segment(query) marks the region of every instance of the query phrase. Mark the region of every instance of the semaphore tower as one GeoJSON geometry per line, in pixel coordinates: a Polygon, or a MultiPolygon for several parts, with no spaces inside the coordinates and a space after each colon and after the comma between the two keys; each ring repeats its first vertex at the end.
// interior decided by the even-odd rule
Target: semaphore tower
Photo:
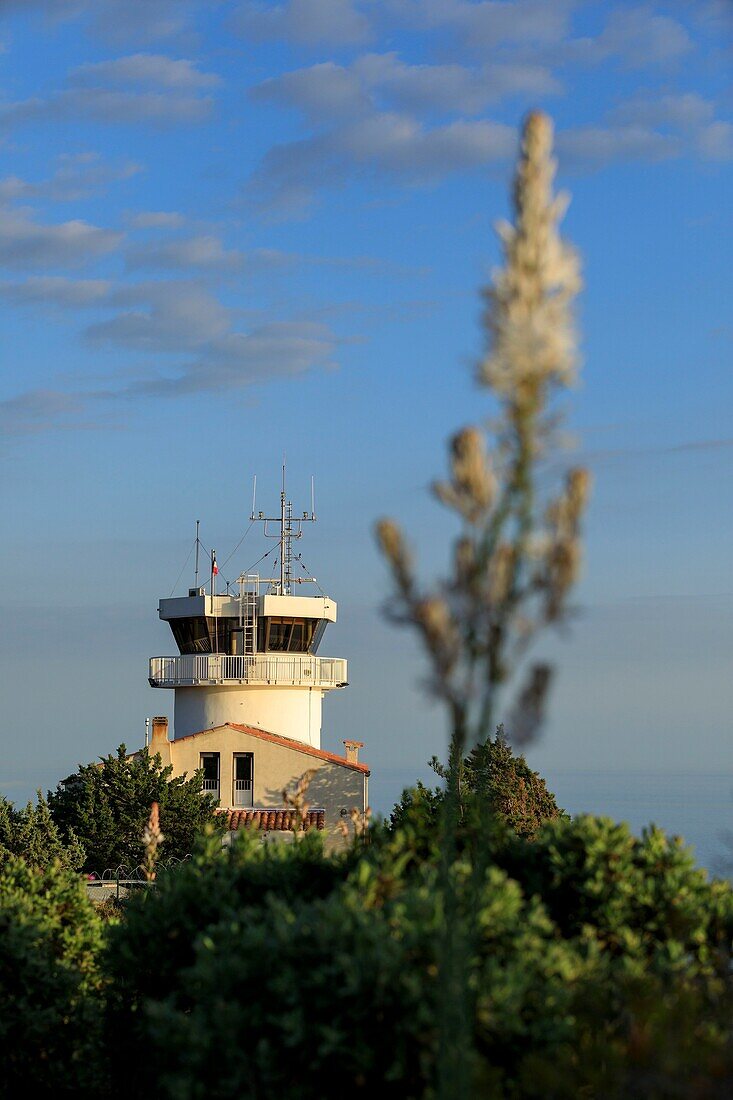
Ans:
{"type": "Polygon", "coordinates": [[[345,845],[344,824],[356,809],[361,815],[367,808],[369,768],[358,759],[362,742],[344,739],[344,756],[320,748],[322,699],[327,692],[347,686],[347,661],[318,654],[328,624],[336,621],[337,604],[325,594],[300,595],[302,583],[316,583],[292,548],[316,517],[312,492],[310,512],[295,514],[286,493],[284,468],[279,514],[272,516],[256,511],[254,492],[250,526],[262,523],[264,536],[273,543],[258,562],[273,560],[269,576],[247,571],[223,592],[215,551],[209,552],[209,585],[199,586],[199,542],[197,524],[195,583],[186,596],[160,600],[159,616],[170,625],[179,654],[150,659],[149,685],[174,690],[174,723],[171,737],[167,717],[153,718],[149,748],[177,776],[201,773],[203,790],[214,797],[231,835],[241,828],[260,830],[264,839],[292,839],[299,830],[321,830],[328,848],[345,845]],[[308,813],[295,812],[287,792],[300,782],[307,787],[308,813]]]}
{"type": "Polygon", "coordinates": [[[271,577],[250,573],[239,575],[234,592],[217,593],[219,571],[214,550],[210,554],[208,587],[198,585],[199,539],[196,535],[196,584],[185,597],[160,599],[159,616],[170,625],[179,655],[150,658],[149,681],[152,687],[173,689],[175,696],[173,741],[227,723],[236,723],[275,733],[320,749],[323,697],[329,691],[347,686],[347,661],[318,654],[328,624],[337,621],[337,603],[326,595],[300,595],[300,585],[316,580],[305,573],[300,557],[293,554],[293,543],[302,537],[304,525],[316,521],[313,493],[310,511],[294,515],[292,503],[287,499],[284,465],[279,515],[271,516],[255,511],[255,491],[250,524],[262,523],[264,536],[275,543],[263,558],[277,552],[271,577]]]}

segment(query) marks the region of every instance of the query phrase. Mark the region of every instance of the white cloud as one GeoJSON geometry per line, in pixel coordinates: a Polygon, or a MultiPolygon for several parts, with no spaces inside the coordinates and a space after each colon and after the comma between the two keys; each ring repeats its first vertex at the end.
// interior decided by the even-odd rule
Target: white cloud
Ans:
{"type": "Polygon", "coordinates": [[[15,176],[8,176],[0,179],[0,202],[37,198],[58,201],[78,201],[104,189],[112,183],[125,180],[139,173],[142,169],[140,165],[128,160],[116,165],[104,164],[97,153],[87,152],[79,154],[64,154],[58,158],[57,167],[50,178],[36,182],[28,181],[15,176]]]}
{"type": "Polygon", "coordinates": [[[697,147],[700,154],[705,159],[722,161],[733,159],[733,123],[726,121],[715,121],[702,128],[697,136],[697,147]]]}
{"type": "Polygon", "coordinates": [[[272,375],[296,374],[331,359],[336,340],[326,326],[303,321],[272,321],[258,325],[248,332],[239,332],[232,329],[234,314],[199,284],[188,281],[167,281],[118,288],[109,300],[118,311],[114,317],[87,327],[84,334],[89,342],[142,352],[189,356],[189,362],[173,376],[146,375],[121,391],[112,391],[111,396],[141,393],[167,395],[237,388],[272,375]]]}
{"type": "Polygon", "coordinates": [[[266,207],[276,212],[293,213],[307,206],[317,190],[325,185],[340,185],[350,178],[378,173],[404,184],[426,184],[436,182],[456,172],[471,170],[484,165],[507,161],[516,147],[516,133],[513,128],[487,120],[457,121],[441,126],[425,127],[406,115],[376,112],[325,133],[300,141],[275,147],[268,152],[251,183],[252,191],[266,207]]]}
{"type": "MultiPolygon", "coordinates": [[[[201,5],[195,0],[85,0],[85,5],[92,15],[92,31],[110,42],[150,42],[177,37],[194,25],[196,15],[201,11],[201,5]]],[[[208,5],[215,6],[220,0],[207,0],[208,5]]]]}
{"type": "Polygon", "coordinates": [[[459,38],[463,45],[473,50],[482,51],[506,44],[544,46],[560,43],[568,34],[570,16],[574,8],[579,6],[578,0],[391,0],[389,8],[409,26],[449,32],[459,38]]]}
{"type": "Polygon", "coordinates": [[[366,55],[354,63],[353,70],[365,88],[380,94],[391,105],[399,109],[421,112],[434,110],[445,111],[459,111],[471,114],[479,112],[489,103],[511,95],[522,94],[543,95],[557,92],[560,86],[546,67],[525,63],[490,63],[478,69],[456,64],[428,65],[409,65],[400,60],[396,53],[366,55]]]}
{"type": "Polygon", "coordinates": [[[211,295],[195,282],[151,282],[120,288],[112,295],[111,304],[120,311],[113,317],[89,326],[84,332],[89,341],[140,351],[161,352],[189,352],[226,334],[230,327],[230,312],[211,295]]]}
{"type": "Polygon", "coordinates": [[[248,332],[229,332],[215,339],[204,348],[202,354],[176,375],[145,380],[131,386],[129,392],[165,397],[208,392],[227,392],[273,378],[299,375],[318,367],[332,366],[336,343],[333,333],[326,325],[304,321],[292,322],[272,322],[255,327],[248,332]]]}
{"type": "Polygon", "coordinates": [[[329,62],[290,72],[268,80],[253,89],[250,96],[255,99],[275,102],[302,111],[316,122],[365,114],[373,108],[385,108],[418,113],[452,113],[477,114],[488,104],[513,95],[543,95],[556,93],[561,87],[546,67],[525,63],[497,63],[475,68],[454,64],[432,65],[408,65],[395,52],[383,54],[366,54],[347,67],[329,62]]]}
{"type": "Polygon", "coordinates": [[[201,72],[190,59],[175,59],[162,55],[139,53],[133,55],[79,66],[70,72],[69,83],[95,87],[100,84],[125,85],[129,84],[189,91],[216,86],[221,80],[216,74],[201,72]]]}
{"type": "Polygon", "coordinates": [[[250,97],[256,101],[267,101],[294,108],[309,116],[316,122],[333,118],[349,118],[369,110],[370,101],[356,74],[350,69],[329,61],[270,78],[250,90],[250,97]]]}
{"type": "Polygon", "coordinates": [[[614,163],[635,161],[656,162],[678,156],[682,148],[678,138],[663,134],[648,127],[639,125],[598,125],[560,131],[557,137],[557,147],[563,171],[580,172],[596,170],[614,163]]]}
{"type": "Polygon", "coordinates": [[[122,234],[100,228],[81,220],[75,220],[54,224],[43,224],[33,220],[33,215],[24,208],[14,211],[0,211],[0,266],[24,268],[43,267],[74,267],[99,257],[117,248],[122,240],[122,234]]]}
{"type": "Polygon", "coordinates": [[[617,107],[610,115],[614,121],[636,126],[661,128],[665,132],[677,136],[681,151],[708,160],[727,160],[733,157],[733,126],[730,121],[715,119],[715,105],[697,93],[668,93],[655,96],[650,93],[641,93],[617,107]]]}
{"type": "Polygon", "coordinates": [[[695,129],[713,119],[715,111],[713,104],[705,99],[698,93],[686,93],[653,95],[652,93],[640,93],[621,104],[611,112],[611,117],[620,122],[651,126],[671,126],[682,129],[695,129]]]}
{"type": "Polygon", "coordinates": [[[159,126],[201,122],[209,116],[214,101],[209,96],[175,95],[158,92],[143,92],[97,88],[76,88],[62,91],[44,99],[38,97],[6,104],[0,111],[0,126],[82,119],[94,122],[137,125],[143,123],[159,126]]]}
{"type": "Polygon", "coordinates": [[[219,81],[217,76],[199,71],[188,59],[177,60],[159,55],[137,54],[127,57],[85,65],[72,70],[67,81],[67,86],[47,96],[7,102],[0,107],[0,125],[9,126],[28,123],[84,119],[100,123],[149,124],[159,126],[203,121],[210,115],[213,98],[203,92],[219,81]]]}
{"type": "Polygon", "coordinates": [[[677,21],[667,16],[657,14],[651,6],[646,5],[634,8],[617,8],[611,11],[606,27],[594,44],[593,52],[600,56],[618,56],[631,67],[645,68],[652,64],[667,64],[680,58],[692,48],[692,42],[686,28],[677,21]]]}
{"type": "Polygon", "coordinates": [[[234,18],[235,28],[245,36],[258,40],[286,40],[302,46],[318,47],[327,45],[342,46],[360,44],[372,36],[369,21],[354,0],[289,0],[281,4],[246,2],[242,4],[234,18]]]}
{"type": "Polygon", "coordinates": [[[0,283],[0,296],[6,300],[19,304],[39,304],[56,306],[62,308],[79,308],[96,306],[108,299],[112,285],[108,280],[92,279],[76,280],[58,276],[33,276],[20,283],[8,282],[0,283]]]}
{"type": "Polygon", "coordinates": [[[237,270],[242,266],[243,255],[235,250],[225,250],[219,238],[213,235],[199,235],[179,240],[160,241],[131,248],[126,255],[127,266],[131,269],[150,268],[187,270],[194,269],[224,272],[237,270]]]}
{"type": "Polygon", "coordinates": [[[85,396],[46,389],[37,389],[0,401],[0,434],[8,435],[35,434],[52,429],[69,426],[68,420],[69,416],[83,411],[87,404],[85,396]]]}
{"type": "Polygon", "coordinates": [[[134,228],[142,229],[159,228],[179,228],[186,222],[181,214],[176,212],[154,211],[148,211],[129,216],[129,224],[134,228]]]}
{"type": "MultiPolygon", "coordinates": [[[[88,16],[90,20],[88,25],[93,34],[115,43],[132,42],[148,43],[177,36],[188,29],[194,22],[196,13],[201,11],[199,0],[3,0],[6,7],[40,12],[51,24],[88,16]]],[[[212,6],[218,0],[207,0],[212,6]]]]}
{"type": "Polygon", "coordinates": [[[111,318],[86,327],[85,336],[90,345],[112,347],[155,357],[138,371],[131,382],[72,393],[38,388],[0,402],[0,430],[9,435],[75,427],[91,428],[101,425],[101,418],[122,403],[149,398],[173,398],[190,394],[229,393],[278,377],[292,377],[320,367],[333,367],[337,340],[327,324],[305,321],[268,320],[252,326],[247,332],[233,329],[234,311],[228,309],[199,284],[191,281],[149,282],[112,289],[102,280],[29,279],[23,284],[0,284],[0,294],[15,302],[38,302],[74,307],[99,304],[117,311],[111,318]],[[173,357],[176,362],[168,369],[161,369],[161,356],[173,357]],[[94,419],[79,420],[93,411],[94,419]]]}

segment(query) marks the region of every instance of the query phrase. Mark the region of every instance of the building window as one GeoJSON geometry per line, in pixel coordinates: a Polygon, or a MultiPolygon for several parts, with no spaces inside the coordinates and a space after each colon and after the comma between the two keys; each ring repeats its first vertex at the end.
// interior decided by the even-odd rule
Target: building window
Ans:
{"type": "Polygon", "coordinates": [[[170,620],[171,629],[181,654],[212,653],[228,654],[237,651],[233,648],[232,635],[239,630],[239,622],[237,618],[217,616],[184,618],[170,620]]]}
{"type": "Polygon", "coordinates": [[[234,753],[233,782],[234,787],[233,794],[233,806],[238,807],[248,807],[253,805],[253,783],[254,753],[234,753]]]}
{"type": "Polygon", "coordinates": [[[210,793],[219,798],[220,754],[212,752],[204,753],[200,753],[200,767],[203,772],[203,788],[204,792],[210,793]]]}
{"type": "Polygon", "coordinates": [[[321,621],[314,619],[275,617],[267,617],[259,620],[259,642],[258,647],[260,652],[314,652],[322,634],[321,621]]]}
{"type": "Polygon", "coordinates": [[[211,652],[211,642],[207,622],[203,616],[199,618],[184,618],[170,620],[171,629],[181,654],[207,653],[211,652]]]}

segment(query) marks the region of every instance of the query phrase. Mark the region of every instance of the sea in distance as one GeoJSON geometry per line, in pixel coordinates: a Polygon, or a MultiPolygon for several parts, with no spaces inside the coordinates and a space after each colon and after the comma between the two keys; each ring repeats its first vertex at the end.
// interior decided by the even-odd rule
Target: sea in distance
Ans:
{"type": "MultiPolygon", "coordinates": [[[[557,771],[547,773],[545,777],[560,806],[572,815],[587,813],[627,822],[637,836],[645,826],[654,823],[670,834],[681,836],[693,850],[696,861],[715,875],[733,878],[733,774],[615,773],[557,771]]],[[[370,778],[370,800],[375,812],[387,815],[404,787],[413,784],[416,778],[400,768],[370,778]]],[[[433,785],[436,777],[429,773],[420,777],[425,784],[433,785]]]]}

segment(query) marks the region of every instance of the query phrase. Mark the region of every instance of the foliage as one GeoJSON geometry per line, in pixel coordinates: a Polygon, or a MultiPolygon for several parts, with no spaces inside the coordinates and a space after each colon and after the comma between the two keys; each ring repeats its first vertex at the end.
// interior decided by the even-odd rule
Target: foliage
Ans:
{"type": "Polygon", "coordinates": [[[377,525],[377,536],[394,578],[396,619],[417,629],[431,666],[433,691],[446,705],[451,725],[448,780],[460,786],[461,763],[466,752],[490,737],[501,691],[521,676],[507,723],[513,742],[527,742],[541,722],[552,669],[543,661],[527,666],[525,659],[531,641],[543,626],[562,622],[580,563],[579,530],[589,491],[588,471],[572,468],[554,497],[538,491],[538,472],[556,438],[556,398],[575,378],[577,360],[572,304],[581,284],[576,252],[560,238],[559,225],[567,200],[553,196],[552,124],[545,114],[533,113],[526,117],[513,189],[514,225],[499,225],[505,263],[484,295],[487,350],[476,379],[490,390],[500,414],[487,431],[485,425],[464,427],[451,438],[449,457],[450,477],[434,484],[435,495],[460,521],[449,578],[429,590],[421,587],[398,522],[386,518],[377,525]]]}
{"type": "Polygon", "coordinates": [[[0,864],[10,855],[21,856],[32,867],[44,870],[54,863],[73,870],[79,869],[84,861],[84,851],[73,830],[69,829],[65,843],[51,815],[48,804],[39,791],[36,805],[30,802],[22,809],[17,809],[6,799],[0,797],[0,864]]]}
{"type": "Polygon", "coordinates": [[[10,853],[0,863],[0,1077],[3,1095],[76,1096],[86,1092],[99,1096],[99,1066],[101,1033],[100,974],[98,965],[103,925],[87,898],[82,880],[56,861],[41,869],[10,853]]]}
{"type": "MultiPolygon", "coordinates": [[[[222,849],[220,839],[212,830],[201,839],[193,858],[173,871],[159,875],[154,889],[131,899],[127,905],[124,922],[112,930],[105,966],[111,977],[108,1043],[111,1060],[128,1065],[129,1072],[122,1086],[143,1092],[156,1087],[162,1067],[167,1066],[172,1051],[165,1043],[151,1044],[147,1006],[168,999],[179,1005],[192,1006],[194,994],[187,974],[194,961],[197,938],[224,919],[239,920],[247,913],[254,914],[275,897],[285,907],[301,903],[306,905],[331,896],[355,856],[325,858],[318,834],[308,832],[299,843],[263,845],[257,836],[242,830],[231,848],[222,849]],[[143,1061],[136,1054],[144,1047],[147,1053],[143,1061]]],[[[276,966],[274,958],[260,960],[267,966],[276,966]]]]}
{"type": "MultiPolygon", "coordinates": [[[[442,991],[439,975],[444,896],[440,888],[442,841],[438,831],[412,806],[397,828],[373,828],[369,844],[340,857],[326,857],[312,833],[303,843],[265,847],[246,835],[227,853],[209,844],[190,863],[161,879],[155,890],[130,902],[125,920],[111,928],[107,962],[113,998],[108,1024],[111,1055],[116,1062],[143,1048],[147,1057],[123,1086],[182,1099],[293,1091],[301,1098],[362,1096],[427,1097],[435,1095],[442,991]]],[[[476,856],[486,833],[466,831],[464,847],[450,869],[460,921],[474,930],[466,977],[471,991],[469,1094],[493,1097],[727,1096],[733,1068],[730,974],[733,898],[729,884],[709,881],[680,843],[652,828],[638,840],[624,827],[594,817],[545,823],[532,841],[495,822],[488,860],[476,856]]]]}
{"type": "Polygon", "coordinates": [[[129,868],[139,865],[145,854],[143,835],[153,802],[158,802],[160,810],[160,826],[165,838],[162,854],[163,859],[182,858],[191,852],[196,837],[214,817],[215,802],[210,795],[202,794],[202,775],[173,777],[171,766],[163,766],[159,755],[151,755],[146,748],[130,757],[122,744],[115,755],[110,754],[97,764],[80,765],[78,771],[60,783],[55,792],[49,792],[48,801],[52,818],[64,838],[76,835],[86,851],[84,871],[100,871],[122,865],[129,868]]]}
{"type": "MultiPolygon", "coordinates": [[[[545,780],[528,766],[523,755],[516,755],[504,737],[503,728],[499,727],[495,738],[475,747],[464,761],[464,779],[461,808],[463,818],[477,812],[476,803],[485,801],[495,815],[522,837],[533,838],[542,824],[562,814],[553,794],[548,790],[545,780]]],[[[395,805],[390,818],[392,828],[399,827],[417,802],[420,807],[418,811],[434,828],[438,827],[445,796],[441,788],[428,789],[419,781],[416,787],[405,791],[400,802],[395,805]]],[[[434,757],[430,764],[438,774],[445,778],[446,770],[434,757]]]]}
{"type": "MultiPolygon", "coordinates": [[[[485,295],[486,354],[477,375],[479,384],[489,388],[500,413],[492,426],[466,426],[451,438],[448,480],[434,483],[434,494],[461,522],[448,578],[426,590],[419,582],[399,523],[385,518],[377,524],[377,538],[393,574],[395,618],[417,630],[430,664],[432,690],[446,707],[450,725],[442,852],[443,940],[439,963],[442,986],[439,1097],[467,1094],[470,1041],[469,964],[475,949],[475,931],[458,920],[459,902],[449,870],[455,859],[461,825],[465,754],[483,749],[501,704],[513,742],[522,745],[535,736],[542,722],[553,669],[544,661],[526,662],[531,643],[545,626],[562,622],[580,564],[580,527],[591,486],[586,469],[568,469],[562,487],[553,493],[539,491],[539,469],[556,440],[557,398],[575,378],[577,356],[572,304],[580,288],[579,260],[558,232],[567,200],[553,195],[552,123],[546,115],[534,111],[525,119],[513,191],[514,223],[499,226],[505,261],[485,295]],[[513,706],[505,698],[510,685],[515,685],[513,706]]],[[[485,798],[477,803],[484,830],[490,830],[491,803],[485,798]]],[[[489,771],[478,759],[475,774],[481,787],[489,781],[489,771]]],[[[481,856],[473,872],[480,883],[485,868],[481,856]]]]}

